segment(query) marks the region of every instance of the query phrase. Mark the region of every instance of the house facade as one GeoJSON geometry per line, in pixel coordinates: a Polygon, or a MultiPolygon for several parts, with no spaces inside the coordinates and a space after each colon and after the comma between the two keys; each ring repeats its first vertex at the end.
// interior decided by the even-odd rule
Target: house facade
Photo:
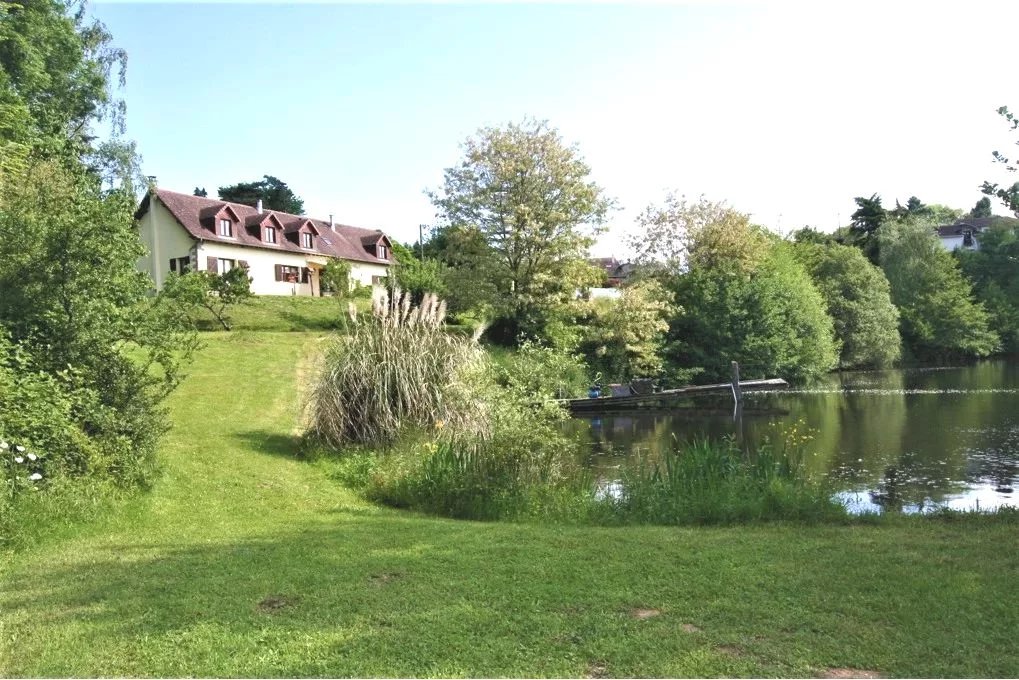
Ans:
{"type": "Polygon", "coordinates": [[[1014,218],[995,216],[990,217],[970,218],[962,218],[950,225],[939,226],[936,231],[943,248],[949,251],[958,249],[971,250],[980,250],[980,239],[984,232],[992,228],[1014,228],[1019,226],[1019,221],[1014,218]]]}
{"type": "Polygon", "coordinates": [[[251,280],[251,292],[260,295],[321,295],[320,271],[332,259],[343,259],[351,264],[351,284],[374,285],[382,283],[393,261],[391,242],[382,231],[361,228],[296,215],[160,189],[153,189],[144,198],[135,214],[139,235],[148,252],[138,262],[139,269],[149,274],[159,290],[171,274],[192,271],[208,271],[221,274],[236,266],[246,269],[251,280]]]}

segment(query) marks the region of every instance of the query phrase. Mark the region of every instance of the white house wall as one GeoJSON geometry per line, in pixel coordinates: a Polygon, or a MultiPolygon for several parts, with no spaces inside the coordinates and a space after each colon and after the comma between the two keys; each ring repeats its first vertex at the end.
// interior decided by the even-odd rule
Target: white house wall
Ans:
{"type": "MultiPolygon", "coordinates": [[[[251,287],[252,293],[259,295],[311,295],[318,290],[317,281],[313,279],[313,283],[294,283],[275,280],[275,269],[276,265],[300,268],[308,267],[310,256],[290,252],[237,246],[215,242],[203,242],[198,249],[198,269],[204,271],[208,269],[208,258],[212,257],[238,261],[248,262],[248,273],[252,280],[251,287]]],[[[316,257],[317,262],[326,258],[316,257]]]]}
{"type": "MultiPolygon", "coordinates": [[[[155,284],[156,290],[160,289],[170,273],[170,260],[185,257],[194,257],[195,241],[158,200],[151,200],[149,209],[139,222],[139,235],[147,250],[147,254],[140,258],[137,265],[140,270],[149,274],[155,284]]],[[[195,263],[192,258],[192,270],[195,263]]]]}
{"type": "Polygon", "coordinates": [[[971,248],[965,248],[963,244],[964,240],[964,236],[960,235],[958,236],[940,237],[940,241],[942,245],[946,250],[951,251],[958,249],[979,250],[979,245],[978,238],[975,234],[972,241],[973,245],[971,248]]]}

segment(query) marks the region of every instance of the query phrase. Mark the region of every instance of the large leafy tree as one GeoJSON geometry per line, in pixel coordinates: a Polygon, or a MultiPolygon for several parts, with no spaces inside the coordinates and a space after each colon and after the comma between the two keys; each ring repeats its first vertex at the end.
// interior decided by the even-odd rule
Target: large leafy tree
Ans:
{"type": "Polygon", "coordinates": [[[977,298],[985,305],[991,316],[991,326],[1001,339],[1003,349],[1010,352],[1019,352],[1019,226],[1000,224],[992,227],[981,235],[979,250],[957,250],[953,253],[959,260],[963,272],[972,282],[977,298]]]}
{"type": "Polygon", "coordinates": [[[457,165],[445,169],[443,187],[429,193],[448,236],[447,259],[459,260],[464,280],[457,283],[477,290],[495,319],[494,329],[506,340],[514,340],[520,334],[543,338],[577,288],[594,279],[597,272],[586,263],[586,254],[612,203],[590,176],[590,169],[574,147],[565,144],[557,131],[543,121],[526,120],[521,123],[480,130],[463,144],[463,157],[457,165]]]}
{"type": "Polygon", "coordinates": [[[881,228],[881,267],[889,281],[892,299],[900,311],[903,340],[916,358],[937,359],[953,356],[986,356],[997,349],[999,340],[990,327],[990,318],[984,306],[974,300],[972,286],[962,274],[956,260],[940,244],[929,220],[888,221],[881,228]]]}
{"type": "Polygon", "coordinates": [[[972,218],[987,218],[992,216],[991,202],[989,196],[985,196],[976,202],[972,210],[970,211],[968,216],[972,218]]]}
{"type": "Polygon", "coordinates": [[[731,360],[739,361],[747,376],[806,378],[828,371],[838,363],[832,323],[825,310],[824,302],[803,267],[773,235],[750,223],[748,216],[723,205],[702,200],[695,203],[672,200],[664,213],[649,208],[638,221],[655,225],[653,232],[668,238],[674,243],[658,254],[647,253],[650,268],[672,293],[680,311],[670,321],[666,356],[674,373],[700,372],[703,380],[723,379],[729,375],[731,360]]]}
{"type": "Polygon", "coordinates": [[[883,272],[868,261],[858,249],[833,243],[821,244],[798,242],[793,249],[795,256],[803,264],[823,299],[834,324],[835,336],[841,347],[839,364],[841,368],[889,366],[900,357],[901,340],[898,328],[899,312],[891,301],[889,284],[883,272]]]}
{"type": "MultiPolygon", "coordinates": [[[[997,198],[1019,218],[1019,181],[1009,186],[1004,186],[985,180],[980,188],[985,195],[997,198]]],[[[1010,173],[1016,172],[1019,166],[1015,159],[995,150],[992,155],[995,162],[1005,166],[1006,171],[1010,173]]],[[[1002,106],[997,111],[1006,121],[1010,130],[1014,132],[1019,130],[1019,117],[1012,113],[1006,106],[1002,106]]],[[[1014,143],[1019,146],[1019,140],[1014,143]]]]}
{"type": "Polygon", "coordinates": [[[264,175],[263,179],[250,182],[242,182],[232,185],[219,187],[218,192],[221,200],[253,206],[257,204],[258,200],[262,200],[264,208],[301,216],[304,211],[304,202],[288,186],[285,182],[273,176],[264,175]]]}
{"type": "Polygon", "coordinates": [[[881,197],[877,194],[872,194],[869,198],[863,197],[853,198],[858,208],[851,216],[850,236],[854,245],[860,248],[872,262],[878,263],[878,241],[877,232],[888,217],[888,212],[882,205],[881,197]]]}

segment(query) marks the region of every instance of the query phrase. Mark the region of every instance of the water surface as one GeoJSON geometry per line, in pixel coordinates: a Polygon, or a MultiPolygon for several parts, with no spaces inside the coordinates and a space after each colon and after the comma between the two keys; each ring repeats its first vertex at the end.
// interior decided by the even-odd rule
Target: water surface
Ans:
{"type": "Polygon", "coordinates": [[[570,420],[569,429],[580,441],[584,458],[604,486],[619,481],[622,467],[632,463],[637,456],[655,456],[675,438],[683,440],[698,436],[735,437],[750,451],[766,441],[781,449],[800,450],[811,473],[832,479],[850,510],[925,511],[939,507],[962,509],[992,509],[1004,505],[1019,506],[1014,488],[1019,477],[1019,360],[995,360],[962,367],[925,368],[834,374],[808,388],[746,395],[742,418],[734,418],[731,396],[690,399],[679,408],[660,411],[636,411],[597,418],[586,417],[570,420]]]}

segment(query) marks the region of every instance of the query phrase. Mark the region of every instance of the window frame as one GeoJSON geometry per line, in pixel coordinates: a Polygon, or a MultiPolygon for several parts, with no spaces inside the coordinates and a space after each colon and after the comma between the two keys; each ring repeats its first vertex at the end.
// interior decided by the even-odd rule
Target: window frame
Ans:
{"type": "Polygon", "coordinates": [[[237,266],[235,260],[226,258],[217,258],[217,275],[224,275],[232,269],[237,266]]]}
{"type": "Polygon", "coordinates": [[[278,243],[277,236],[277,228],[270,226],[264,226],[263,229],[263,242],[267,243],[276,244],[278,243]]]}
{"type": "Polygon", "coordinates": [[[233,238],[233,222],[227,218],[218,218],[218,229],[217,234],[221,237],[233,238]]]}
{"type": "Polygon", "coordinates": [[[307,249],[313,249],[313,235],[309,232],[300,232],[300,243],[302,248],[307,249]]]}

